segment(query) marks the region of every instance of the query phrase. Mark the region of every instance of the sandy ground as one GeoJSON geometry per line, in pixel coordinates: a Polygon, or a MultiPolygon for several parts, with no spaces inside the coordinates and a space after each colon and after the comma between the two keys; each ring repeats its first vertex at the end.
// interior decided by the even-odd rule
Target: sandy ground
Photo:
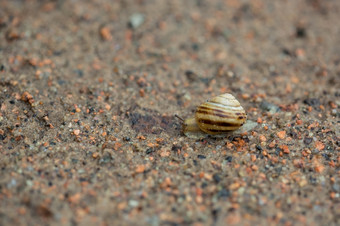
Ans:
{"type": "Polygon", "coordinates": [[[0,0],[0,225],[256,225],[340,225],[340,135],[339,131],[340,81],[340,0],[299,0],[289,1],[255,0],[251,1],[223,0],[171,0],[120,0],[63,0],[0,0]],[[229,92],[238,99],[248,114],[248,119],[255,127],[218,137],[190,138],[181,133],[181,122],[174,114],[185,118],[194,116],[196,106],[213,96],[229,92]]]}

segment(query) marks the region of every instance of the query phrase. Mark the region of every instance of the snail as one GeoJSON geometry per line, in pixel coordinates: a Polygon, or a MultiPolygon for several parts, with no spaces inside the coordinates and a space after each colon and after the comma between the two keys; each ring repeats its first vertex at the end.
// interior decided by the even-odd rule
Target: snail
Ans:
{"type": "Polygon", "coordinates": [[[225,93],[218,96],[213,97],[205,102],[198,106],[195,113],[195,117],[189,118],[185,120],[181,119],[178,115],[174,115],[183,121],[183,133],[186,135],[193,133],[198,133],[203,132],[212,135],[222,134],[231,131],[239,129],[247,120],[247,116],[243,108],[235,97],[229,93],[225,93]]]}

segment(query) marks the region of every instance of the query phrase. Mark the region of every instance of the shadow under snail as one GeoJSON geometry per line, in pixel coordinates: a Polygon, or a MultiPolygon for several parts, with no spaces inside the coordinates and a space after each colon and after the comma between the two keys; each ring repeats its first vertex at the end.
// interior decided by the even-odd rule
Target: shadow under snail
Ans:
{"type": "Polygon", "coordinates": [[[186,135],[193,133],[202,133],[202,132],[213,135],[219,134],[223,134],[238,129],[246,122],[247,118],[245,111],[236,98],[230,94],[226,93],[218,96],[213,97],[205,102],[198,106],[195,113],[195,117],[189,118],[185,120],[181,119],[178,115],[174,115],[183,121],[183,127],[182,132],[186,135]]]}

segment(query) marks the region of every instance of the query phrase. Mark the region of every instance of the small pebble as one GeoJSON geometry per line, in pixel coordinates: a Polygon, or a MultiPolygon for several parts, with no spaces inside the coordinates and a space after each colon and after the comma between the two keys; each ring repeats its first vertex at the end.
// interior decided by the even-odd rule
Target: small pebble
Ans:
{"type": "Polygon", "coordinates": [[[280,109],[277,105],[264,101],[262,103],[261,101],[260,107],[263,111],[267,111],[271,113],[272,114],[273,114],[280,111],[280,109]]]}
{"type": "Polygon", "coordinates": [[[146,150],[146,154],[150,154],[155,151],[151,148],[149,148],[146,150]]]}
{"type": "Polygon", "coordinates": [[[307,99],[306,99],[302,102],[305,104],[309,106],[319,106],[320,104],[320,100],[316,98],[309,98],[307,99]]]}
{"type": "Polygon", "coordinates": [[[128,201],[129,206],[133,207],[137,207],[139,204],[139,202],[135,200],[129,200],[129,203],[128,201]]]}
{"type": "Polygon", "coordinates": [[[332,109],[331,111],[331,115],[336,116],[337,114],[337,110],[336,109],[332,109]]]}
{"type": "Polygon", "coordinates": [[[223,189],[219,191],[217,196],[219,197],[217,198],[229,197],[230,196],[230,192],[227,190],[223,188],[223,189]]]}
{"type": "Polygon", "coordinates": [[[12,178],[8,184],[7,183],[7,188],[10,188],[8,189],[15,187],[17,183],[17,181],[16,180],[12,178]]]}
{"type": "Polygon", "coordinates": [[[200,159],[206,159],[206,156],[202,155],[201,155],[196,156],[200,159]]]}
{"type": "Polygon", "coordinates": [[[308,137],[306,137],[303,142],[304,142],[304,144],[308,145],[314,140],[312,138],[308,137]]]}
{"type": "Polygon", "coordinates": [[[232,158],[233,160],[232,156],[228,156],[224,159],[227,160],[225,161],[232,162],[232,158]]]}
{"type": "Polygon", "coordinates": [[[215,183],[219,183],[221,180],[221,179],[220,175],[216,173],[216,174],[213,175],[213,180],[214,178],[215,183]]]}
{"type": "Polygon", "coordinates": [[[254,129],[258,124],[257,122],[249,120],[247,120],[245,124],[237,130],[235,132],[237,131],[237,133],[242,133],[250,131],[254,129]]]}
{"type": "Polygon", "coordinates": [[[129,22],[128,24],[130,28],[134,29],[140,26],[144,21],[144,15],[139,13],[136,13],[134,14],[130,17],[129,22]]]}

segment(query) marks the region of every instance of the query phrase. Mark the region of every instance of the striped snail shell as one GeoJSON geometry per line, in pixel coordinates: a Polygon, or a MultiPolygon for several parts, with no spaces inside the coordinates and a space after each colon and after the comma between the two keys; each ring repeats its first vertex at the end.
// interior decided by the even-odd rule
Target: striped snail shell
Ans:
{"type": "Polygon", "coordinates": [[[183,126],[183,130],[184,134],[190,132],[194,132],[200,130],[206,133],[215,135],[238,129],[240,127],[246,122],[247,116],[243,108],[233,95],[226,93],[210,99],[204,103],[198,106],[195,113],[195,117],[184,120],[183,126]]]}

